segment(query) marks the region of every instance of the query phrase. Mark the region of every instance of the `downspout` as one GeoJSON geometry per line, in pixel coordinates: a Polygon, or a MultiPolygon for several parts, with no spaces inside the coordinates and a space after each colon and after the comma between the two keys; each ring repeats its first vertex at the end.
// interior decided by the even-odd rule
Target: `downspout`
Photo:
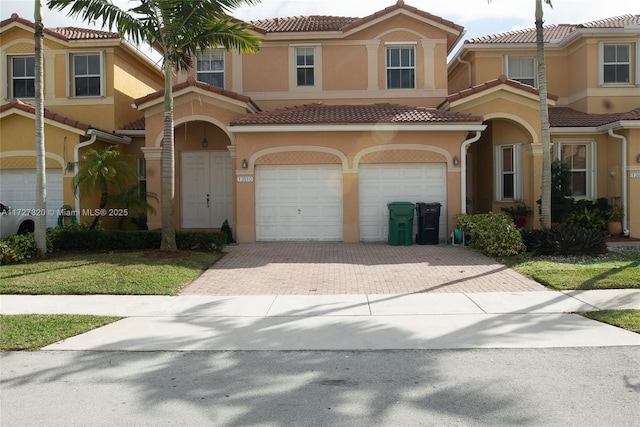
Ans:
{"type": "Polygon", "coordinates": [[[471,68],[471,62],[464,60],[459,57],[458,56],[457,61],[463,64],[467,65],[468,73],[468,86],[466,87],[470,88],[472,86],[471,81],[472,83],[471,68]]]}
{"type": "Polygon", "coordinates": [[[628,185],[627,160],[627,140],[625,136],[616,134],[614,133],[612,127],[608,131],[609,135],[614,138],[620,139],[622,146],[621,164],[622,186],[622,194],[621,198],[624,214],[622,220],[623,236],[629,236],[630,234],[627,221],[628,215],[627,192],[628,185]]]}
{"type": "Polygon", "coordinates": [[[460,153],[461,180],[461,213],[466,213],[466,200],[467,196],[466,179],[466,154],[468,146],[475,142],[479,140],[481,136],[481,131],[475,131],[475,136],[464,141],[461,146],[460,153]]]}
{"type": "MultiPolygon", "coordinates": [[[[74,177],[78,175],[79,171],[79,152],[80,148],[82,148],[92,144],[96,141],[97,135],[91,133],[91,138],[86,141],[76,145],[74,151],[74,177]]],[[[75,198],[75,209],[78,214],[78,218],[79,216],[80,204],[80,200],[79,191],[76,191],[75,198]]]]}

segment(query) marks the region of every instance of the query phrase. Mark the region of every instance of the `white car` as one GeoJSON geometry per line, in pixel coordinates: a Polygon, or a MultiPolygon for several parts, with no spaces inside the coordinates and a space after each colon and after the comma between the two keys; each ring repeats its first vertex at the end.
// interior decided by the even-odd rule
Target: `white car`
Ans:
{"type": "Polygon", "coordinates": [[[34,231],[34,219],[27,210],[19,209],[13,209],[4,204],[0,203],[0,239],[3,239],[12,235],[19,234],[25,234],[34,231]]]}

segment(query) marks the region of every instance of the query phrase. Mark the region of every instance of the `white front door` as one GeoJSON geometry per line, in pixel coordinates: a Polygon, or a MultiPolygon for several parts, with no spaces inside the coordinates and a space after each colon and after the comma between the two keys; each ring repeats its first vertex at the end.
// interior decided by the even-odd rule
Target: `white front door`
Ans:
{"type": "Polygon", "coordinates": [[[183,228],[220,228],[226,218],[232,226],[233,205],[232,184],[232,165],[230,153],[225,151],[199,151],[197,152],[182,152],[181,157],[181,215],[183,228]]]}

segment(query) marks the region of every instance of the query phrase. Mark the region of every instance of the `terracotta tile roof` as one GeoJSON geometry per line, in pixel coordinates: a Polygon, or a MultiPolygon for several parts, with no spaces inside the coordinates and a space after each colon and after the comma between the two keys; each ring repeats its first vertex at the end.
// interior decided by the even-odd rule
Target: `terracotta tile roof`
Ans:
{"type": "MultiPolygon", "coordinates": [[[[223,96],[241,101],[251,105],[256,111],[260,111],[260,108],[255,104],[251,98],[232,91],[230,91],[195,80],[193,77],[189,77],[185,82],[174,85],[172,89],[174,93],[183,89],[190,87],[196,87],[212,93],[218,94],[223,96]]],[[[164,97],[164,89],[136,99],[134,102],[135,105],[140,105],[155,99],[164,97]]]]}
{"type": "MultiPolygon", "coordinates": [[[[101,39],[121,39],[117,32],[109,32],[91,29],[68,27],[51,28],[45,27],[45,34],[65,41],[78,40],[101,39]]],[[[0,22],[0,28],[4,27],[14,22],[20,23],[35,29],[35,23],[26,19],[14,13],[11,17],[0,22]]]]}
{"type": "MultiPolygon", "coordinates": [[[[534,87],[509,79],[504,75],[502,75],[497,78],[461,91],[449,95],[440,105],[441,106],[452,102],[489,89],[504,84],[533,94],[538,95],[539,91],[534,87]]],[[[548,93],[547,96],[550,99],[555,100],[559,99],[557,95],[548,93]]]]}
{"type": "Polygon", "coordinates": [[[319,32],[324,31],[345,32],[399,9],[403,9],[428,19],[452,28],[462,33],[464,28],[452,22],[442,18],[420,10],[412,6],[405,4],[403,0],[399,0],[397,3],[382,10],[368,16],[360,18],[315,15],[309,16],[298,16],[250,21],[252,25],[269,33],[302,32],[319,32]]]}
{"type": "MultiPolygon", "coordinates": [[[[621,28],[636,27],[640,26],[640,15],[621,15],[623,16],[614,17],[582,24],[559,24],[549,25],[544,27],[544,41],[548,43],[561,41],[577,30],[585,28],[621,28]]],[[[476,38],[465,40],[464,44],[469,44],[532,43],[536,43],[536,32],[535,27],[525,29],[484,36],[476,38]]]]}
{"type": "Polygon", "coordinates": [[[549,118],[551,127],[596,127],[616,122],[620,120],[640,120],[640,107],[629,112],[620,113],[589,114],[567,107],[553,107],[549,109],[549,118]]]}
{"type": "Polygon", "coordinates": [[[329,16],[323,16],[313,15],[311,16],[298,16],[250,21],[251,25],[263,30],[268,33],[291,32],[308,32],[331,31],[341,31],[345,26],[358,19],[356,18],[329,16]]]}
{"type": "MultiPolygon", "coordinates": [[[[44,112],[45,118],[85,131],[96,128],[89,125],[62,115],[57,114],[45,108],[44,112]]],[[[33,105],[26,103],[19,99],[14,98],[8,103],[0,106],[0,113],[4,112],[13,108],[27,112],[31,114],[35,114],[35,108],[33,105]]]]}
{"type": "Polygon", "coordinates": [[[121,129],[123,130],[145,130],[146,128],[146,122],[144,117],[139,119],[138,119],[127,124],[121,129]]]}
{"type": "Polygon", "coordinates": [[[324,124],[372,124],[376,123],[395,124],[456,123],[481,122],[483,117],[429,108],[392,104],[344,105],[327,105],[320,103],[316,103],[271,111],[249,114],[239,117],[232,122],[231,126],[248,125],[301,125],[324,124]]]}

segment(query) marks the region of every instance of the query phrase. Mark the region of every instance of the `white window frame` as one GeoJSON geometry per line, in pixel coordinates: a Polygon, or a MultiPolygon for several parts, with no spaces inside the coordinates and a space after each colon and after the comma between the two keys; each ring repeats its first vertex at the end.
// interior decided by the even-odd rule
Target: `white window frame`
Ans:
{"type": "MultiPolygon", "coordinates": [[[[28,53],[23,54],[15,54],[5,55],[5,61],[6,67],[4,70],[4,76],[6,91],[6,95],[5,99],[18,98],[15,94],[14,87],[14,80],[18,79],[21,80],[34,80],[34,89],[35,87],[35,55],[28,53]],[[13,60],[18,58],[34,58],[34,75],[31,77],[25,77],[15,78],[13,71],[13,60]]],[[[31,99],[35,98],[35,88],[34,91],[34,97],[29,97],[21,96],[19,98],[24,99],[31,99]]]]}
{"type": "Polygon", "coordinates": [[[316,87],[316,50],[315,46],[297,46],[294,48],[295,52],[295,78],[297,87],[316,87]],[[300,80],[298,77],[298,72],[301,70],[308,70],[310,69],[313,73],[313,84],[301,84],[300,80]],[[305,64],[298,64],[299,53],[301,50],[305,50],[305,55],[302,56],[305,58],[305,64]],[[306,64],[306,58],[310,55],[307,55],[308,51],[312,51],[313,64],[306,64]]]}
{"type": "Polygon", "coordinates": [[[522,155],[522,143],[513,143],[511,144],[503,144],[494,146],[494,197],[497,202],[511,202],[523,199],[523,178],[522,155]],[[514,192],[513,197],[504,197],[503,176],[508,173],[513,176],[513,188],[514,192]],[[503,151],[506,147],[512,149],[512,159],[513,171],[508,172],[504,170],[503,151]]]}
{"type": "Polygon", "coordinates": [[[226,51],[221,48],[216,48],[201,52],[199,51],[196,55],[196,80],[209,84],[210,83],[199,78],[202,75],[222,75],[222,86],[211,85],[217,87],[224,88],[226,84],[226,51]],[[205,60],[204,56],[208,56],[207,62],[214,62],[213,55],[215,54],[221,54],[222,58],[222,69],[220,70],[211,69],[207,70],[198,70],[198,63],[205,60]]]}
{"type": "Polygon", "coordinates": [[[640,52],[639,43],[630,41],[610,41],[608,42],[599,42],[598,57],[598,82],[600,86],[631,86],[638,83],[638,79],[640,78],[640,72],[639,68],[640,64],[640,52]],[[627,64],[629,68],[629,82],[605,82],[605,74],[604,69],[606,65],[616,65],[627,64]],[[611,63],[605,63],[604,54],[605,46],[628,46],[629,61],[620,63],[615,62],[611,63]]]}
{"type": "Polygon", "coordinates": [[[104,51],[76,51],[67,53],[67,98],[96,98],[105,96],[106,79],[105,66],[105,55],[104,51]],[[75,73],[74,58],[80,56],[99,56],[100,75],[89,74],[85,76],[100,76],[100,94],[80,95],[75,95],[75,83],[76,75],[75,73]]]}
{"type": "MultiPolygon", "coordinates": [[[[573,145],[584,145],[586,148],[586,169],[575,169],[578,171],[584,171],[586,175],[586,184],[585,195],[576,195],[572,194],[571,197],[578,199],[596,200],[597,190],[597,172],[596,168],[597,162],[596,142],[592,140],[556,140],[554,143],[554,159],[558,159],[562,160],[561,155],[562,146],[573,145]]],[[[572,173],[574,170],[572,167],[572,173]]]]}
{"type": "Polygon", "coordinates": [[[322,92],[322,69],[323,65],[322,52],[322,45],[319,43],[295,43],[289,45],[288,57],[289,61],[289,91],[302,93],[305,92],[322,92]],[[298,68],[297,63],[297,52],[298,48],[314,48],[314,85],[302,86],[298,86],[297,75],[298,68]]]}
{"type": "Polygon", "coordinates": [[[527,56],[505,55],[504,58],[504,73],[509,79],[518,81],[524,84],[530,84],[528,83],[522,82],[522,80],[532,80],[533,82],[532,86],[537,88],[537,62],[536,58],[527,56]],[[521,61],[526,60],[530,60],[532,64],[532,76],[517,75],[513,73],[517,72],[510,65],[510,60],[517,60],[521,61]]]}
{"type": "Polygon", "coordinates": [[[400,43],[394,42],[385,43],[385,84],[387,90],[413,90],[417,89],[417,69],[416,65],[418,61],[417,58],[417,54],[416,43],[408,43],[404,42],[400,43]],[[408,70],[413,71],[413,79],[411,87],[390,87],[389,71],[393,71],[394,70],[408,70]],[[409,49],[413,51],[413,57],[412,55],[413,64],[403,65],[400,60],[400,65],[396,66],[390,65],[389,56],[391,50],[395,50],[400,49],[400,58],[402,57],[401,53],[403,49],[409,49]]]}

